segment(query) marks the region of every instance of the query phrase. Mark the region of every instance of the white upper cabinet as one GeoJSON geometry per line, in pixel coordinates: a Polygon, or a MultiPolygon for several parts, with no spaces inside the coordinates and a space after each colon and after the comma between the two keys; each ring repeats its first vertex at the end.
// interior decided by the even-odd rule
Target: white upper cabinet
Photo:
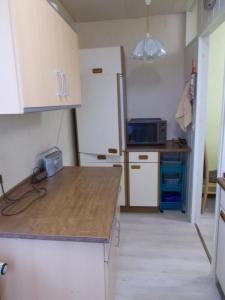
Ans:
{"type": "Polygon", "coordinates": [[[75,98],[80,101],[75,104],[81,104],[80,100],[81,98],[80,79],[80,75],[78,45],[78,39],[77,35],[67,23],[58,15],[56,19],[57,23],[56,26],[57,32],[56,30],[56,35],[58,39],[57,44],[58,59],[57,64],[62,71],[62,76],[64,81],[63,86],[64,93],[63,102],[64,105],[74,105],[75,98]]]}
{"type": "Polygon", "coordinates": [[[78,46],[77,35],[53,8],[49,4],[46,0],[0,0],[0,30],[1,36],[6,36],[4,40],[4,50],[0,54],[1,71],[0,76],[0,86],[2,93],[3,102],[0,108],[0,114],[10,114],[23,113],[27,111],[34,111],[59,108],[65,106],[73,106],[81,104],[80,89],[80,75],[78,57],[78,46]],[[61,51],[60,46],[63,44],[64,49],[61,51]]]}

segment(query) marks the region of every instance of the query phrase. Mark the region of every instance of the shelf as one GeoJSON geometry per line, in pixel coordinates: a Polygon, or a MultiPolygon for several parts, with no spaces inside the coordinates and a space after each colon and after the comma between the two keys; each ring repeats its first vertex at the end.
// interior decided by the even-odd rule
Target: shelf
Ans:
{"type": "Polygon", "coordinates": [[[162,193],[164,191],[169,191],[174,192],[172,191],[178,192],[182,192],[183,187],[182,184],[174,184],[176,185],[172,184],[161,184],[161,189],[162,193]]]}
{"type": "Polygon", "coordinates": [[[160,210],[182,210],[184,209],[183,204],[182,202],[176,203],[166,203],[162,202],[161,204],[160,202],[160,210]]]}

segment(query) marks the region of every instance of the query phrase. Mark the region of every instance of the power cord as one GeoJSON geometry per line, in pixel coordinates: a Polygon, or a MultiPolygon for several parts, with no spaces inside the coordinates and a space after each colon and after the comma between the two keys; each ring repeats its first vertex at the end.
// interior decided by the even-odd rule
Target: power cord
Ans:
{"type": "Polygon", "coordinates": [[[28,209],[33,203],[35,201],[43,197],[47,194],[47,189],[42,187],[36,187],[32,182],[34,181],[33,177],[35,176],[35,172],[34,171],[31,182],[32,189],[29,190],[25,192],[18,197],[16,198],[12,198],[7,195],[4,189],[3,180],[1,174],[0,177],[0,184],[4,200],[5,200],[5,204],[3,208],[0,211],[2,216],[14,216],[22,213],[28,209]],[[28,197],[33,194],[37,194],[36,195],[32,200],[31,198],[31,202],[21,209],[16,211],[17,212],[10,212],[10,209],[14,207],[17,203],[23,200],[27,197],[28,197]]]}

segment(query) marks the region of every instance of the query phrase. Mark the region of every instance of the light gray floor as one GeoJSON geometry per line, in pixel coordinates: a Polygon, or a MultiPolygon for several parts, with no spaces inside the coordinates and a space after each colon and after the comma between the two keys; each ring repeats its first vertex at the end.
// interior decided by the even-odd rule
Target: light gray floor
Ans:
{"type": "Polygon", "coordinates": [[[200,231],[207,247],[210,254],[212,253],[213,241],[214,236],[215,216],[215,199],[209,198],[207,204],[204,214],[201,215],[200,221],[198,225],[200,231]]]}
{"type": "Polygon", "coordinates": [[[219,300],[220,298],[216,288],[210,275],[210,266],[194,226],[185,221],[185,216],[178,212],[166,212],[163,214],[121,214],[121,238],[119,262],[119,269],[117,279],[117,293],[116,300],[210,300],[219,300]]]}

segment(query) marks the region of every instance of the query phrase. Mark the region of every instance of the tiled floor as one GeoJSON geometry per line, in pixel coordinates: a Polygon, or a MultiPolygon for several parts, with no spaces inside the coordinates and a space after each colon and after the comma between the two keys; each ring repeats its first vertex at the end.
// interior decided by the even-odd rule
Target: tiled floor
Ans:
{"type": "Polygon", "coordinates": [[[210,254],[212,253],[213,241],[214,236],[215,218],[215,199],[208,199],[207,205],[205,210],[204,214],[201,215],[200,221],[198,225],[200,231],[205,242],[207,247],[210,254]]]}
{"type": "Polygon", "coordinates": [[[121,239],[119,263],[119,268],[117,280],[117,293],[116,300],[204,300],[220,300],[219,295],[210,276],[210,266],[194,226],[185,221],[185,216],[178,212],[166,212],[162,214],[121,214],[121,239]]]}

